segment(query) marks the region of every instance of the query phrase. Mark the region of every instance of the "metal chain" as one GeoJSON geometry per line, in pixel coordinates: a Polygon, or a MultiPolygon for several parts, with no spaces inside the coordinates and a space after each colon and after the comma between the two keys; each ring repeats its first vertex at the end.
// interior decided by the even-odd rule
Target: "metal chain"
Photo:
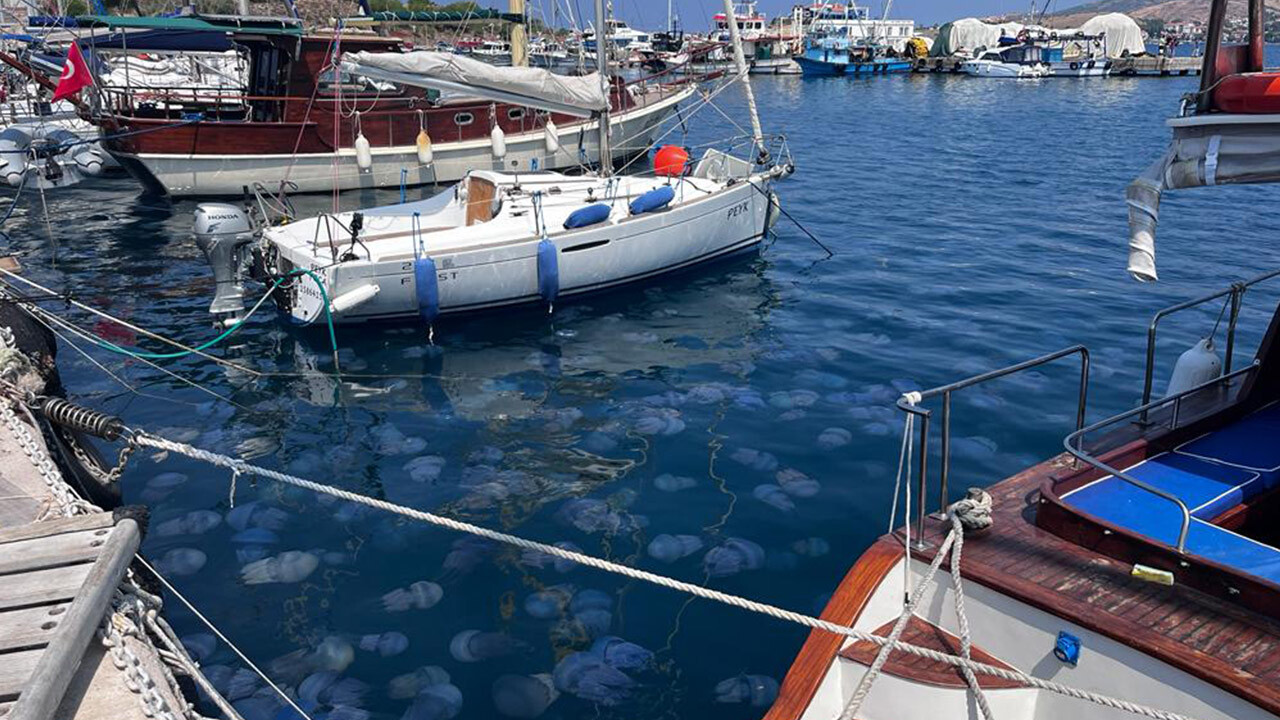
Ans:
{"type": "Polygon", "coordinates": [[[117,591],[112,611],[105,616],[100,631],[102,641],[112,658],[113,665],[125,675],[125,687],[139,696],[144,715],[159,720],[178,720],[165,697],[158,690],[155,682],[138,657],[128,645],[127,638],[132,637],[141,642],[149,642],[142,627],[142,618],[145,613],[145,604],[136,594],[117,591]]]}

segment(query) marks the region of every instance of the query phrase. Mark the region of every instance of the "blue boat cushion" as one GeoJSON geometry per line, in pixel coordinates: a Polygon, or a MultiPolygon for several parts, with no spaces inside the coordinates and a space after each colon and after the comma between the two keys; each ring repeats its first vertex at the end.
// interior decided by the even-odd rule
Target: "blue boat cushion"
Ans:
{"type": "MultiPolygon", "coordinates": [[[[1207,520],[1267,489],[1264,477],[1258,473],[1177,453],[1167,453],[1146,460],[1125,470],[1124,474],[1180,497],[1192,512],[1186,544],[1187,552],[1280,585],[1280,550],[1212,524],[1207,520]]],[[[1098,518],[1166,545],[1176,545],[1183,516],[1175,503],[1113,476],[1107,476],[1061,496],[1065,503],[1098,518]]]]}
{"type": "Polygon", "coordinates": [[[1178,453],[1229,465],[1250,469],[1264,474],[1267,485],[1273,487],[1280,483],[1280,404],[1272,404],[1230,425],[1195,439],[1176,448],[1178,453]]]}

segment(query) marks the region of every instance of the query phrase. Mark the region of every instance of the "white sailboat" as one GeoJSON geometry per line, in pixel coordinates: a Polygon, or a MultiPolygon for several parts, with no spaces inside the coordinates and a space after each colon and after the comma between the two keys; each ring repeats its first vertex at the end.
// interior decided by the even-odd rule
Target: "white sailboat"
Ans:
{"type": "MultiPolygon", "coordinates": [[[[473,171],[452,188],[428,200],[316,217],[278,225],[267,217],[255,223],[233,205],[200,205],[196,214],[196,238],[214,268],[218,291],[210,311],[235,317],[243,311],[244,281],[252,277],[280,288],[275,301],[298,323],[329,319],[338,322],[419,318],[429,324],[441,315],[527,303],[554,303],[557,299],[640,280],[757,247],[776,217],[777,203],[771,184],[793,171],[783,138],[770,150],[756,115],[736,27],[732,29],[738,73],[730,82],[742,82],[753,113],[748,160],[712,148],[693,164],[681,148],[660,151],[654,175],[612,176],[607,162],[598,175],[473,171]]],[[[492,68],[483,73],[461,71],[452,55],[428,52],[401,54],[364,52],[345,55],[343,69],[377,79],[469,93],[543,110],[598,118],[601,156],[609,157],[607,77],[601,71],[584,77],[559,76],[537,68],[492,68]]],[[[607,68],[607,42],[598,47],[599,68],[607,68]]]]}

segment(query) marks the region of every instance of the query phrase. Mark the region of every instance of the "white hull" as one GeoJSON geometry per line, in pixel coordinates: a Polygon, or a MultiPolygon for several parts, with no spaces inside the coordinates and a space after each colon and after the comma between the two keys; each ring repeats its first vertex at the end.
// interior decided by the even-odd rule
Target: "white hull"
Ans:
{"type": "MultiPolygon", "coordinates": [[[[285,178],[297,186],[297,192],[314,192],[455,182],[472,170],[521,171],[573,169],[598,157],[598,138],[593,126],[582,132],[576,127],[559,129],[560,150],[548,155],[544,130],[506,136],[506,155],[500,160],[494,156],[489,139],[433,143],[433,163],[426,167],[419,163],[416,145],[372,148],[373,164],[369,172],[358,169],[354,148],[345,148],[336,153],[289,155],[116,154],[119,159],[147,182],[173,196],[218,195],[239,195],[257,182],[272,190],[285,178]]],[[[695,90],[691,87],[658,101],[613,118],[611,127],[612,151],[615,161],[643,152],[659,136],[661,122],[695,90]]]]}
{"type": "Polygon", "coordinates": [[[1046,77],[1049,72],[1048,66],[1042,64],[1030,65],[997,62],[985,60],[965,61],[961,66],[962,71],[971,76],[1008,79],[1032,79],[1046,77]]]}
{"type": "MultiPolygon", "coordinates": [[[[1112,639],[1073,624],[976,583],[965,580],[965,608],[974,645],[1009,665],[1036,677],[1203,720],[1260,720],[1274,716],[1211,684],[1112,639]],[[1075,668],[1059,662],[1051,653],[1059,630],[1078,636],[1085,651],[1075,668]]],[[[972,699],[965,689],[938,686],[884,673],[876,680],[857,716],[869,720],[968,720],[976,716],[972,699]]],[[[1130,720],[1139,716],[1039,689],[1022,687],[984,690],[995,717],[1028,720],[1130,720]]],[[[867,667],[837,655],[801,718],[808,720],[831,720],[839,717],[867,667]]],[[[903,607],[903,565],[901,560],[881,581],[853,626],[869,633],[897,618],[903,607]]],[[[949,573],[940,571],[917,607],[917,616],[955,635],[959,633],[949,573]]],[[[913,576],[918,579],[927,568],[923,563],[913,562],[913,576]]]]}
{"type": "Polygon", "coordinates": [[[1054,62],[1050,64],[1049,77],[1085,78],[1090,77],[1107,77],[1110,73],[1111,63],[1103,58],[1094,60],[1068,61],[1054,62]]]}
{"type": "MultiPolygon", "coordinates": [[[[539,243],[529,197],[505,196],[499,217],[482,224],[437,231],[430,228],[453,210],[421,216],[422,235],[415,235],[408,215],[379,215],[396,211],[394,206],[366,214],[359,257],[334,264],[326,238],[334,234],[337,246],[345,244],[340,227],[326,216],[264,231],[264,242],[278,254],[282,271],[301,267],[315,270],[335,307],[334,320],[341,323],[418,318],[421,312],[415,275],[414,237],[419,239],[435,266],[439,315],[544,301],[540,294],[539,243]],[[377,292],[348,310],[339,299],[351,292],[367,292],[377,292]]],[[[663,178],[625,178],[609,220],[582,228],[563,230],[565,216],[584,206],[585,187],[594,187],[595,198],[604,198],[605,180],[554,175],[527,176],[521,181],[526,191],[557,186],[563,193],[546,196],[545,222],[551,230],[545,238],[555,245],[557,297],[561,298],[599,290],[676,271],[695,264],[754,248],[766,233],[770,204],[768,186],[773,174],[763,174],[732,184],[700,178],[674,181],[675,200],[661,211],[629,215],[626,200],[667,184],[663,178]]],[[[296,322],[323,322],[324,305],[314,281],[302,277],[294,286],[286,307],[296,322]]]]}

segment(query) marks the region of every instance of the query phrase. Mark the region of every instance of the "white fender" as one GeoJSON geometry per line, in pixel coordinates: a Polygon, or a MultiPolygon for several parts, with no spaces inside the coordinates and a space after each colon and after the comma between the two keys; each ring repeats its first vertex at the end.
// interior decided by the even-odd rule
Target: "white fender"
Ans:
{"type": "Polygon", "coordinates": [[[544,132],[546,151],[549,156],[554,155],[559,152],[561,145],[558,135],[558,130],[554,122],[548,119],[545,125],[544,132]]]}
{"type": "Polygon", "coordinates": [[[416,140],[417,154],[418,160],[421,165],[427,166],[433,164],[433,151],[431,139],[425,130],[420,130],[416,140]]]}
{"type": "Polygon", "coordinates": [[[1176,363],[1167,387],[1166,396],[1172,396],[1192,389],[1220,376],[1222,369],[1222,362],[1214,350],[1211,338],[1205,337],[1180,356],[1176,363]]]}
{"type": "Polygon", "coordinates": [[[373,161],[370,143],[361,131],[357,136],[354,145],[356,155],[357,165],[360,171],[365,172],[369,172],[372,168],[373,161]]]}
{"type": "Polygon", "coordinates": [[[505,134],[499,126],[495,125],[491,133],[491,138],[492,152],[495,158],[500,159],[504,158],[506,154],[506,147],[505,134]]]}

